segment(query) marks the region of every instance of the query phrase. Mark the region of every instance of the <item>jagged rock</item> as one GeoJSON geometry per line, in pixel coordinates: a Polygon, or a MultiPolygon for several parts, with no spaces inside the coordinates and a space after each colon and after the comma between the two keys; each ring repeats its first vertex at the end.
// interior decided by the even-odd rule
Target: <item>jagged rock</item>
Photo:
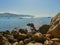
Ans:
{"type": "Polygon", "coordinates": [[[60,37],[60,13],[59,13],[54,17],[53,18],[51,21],[51,25],[50,23],[51,27],[49,29],[49,31],[47,33],[51,34],[55,37],[60,37]]]}

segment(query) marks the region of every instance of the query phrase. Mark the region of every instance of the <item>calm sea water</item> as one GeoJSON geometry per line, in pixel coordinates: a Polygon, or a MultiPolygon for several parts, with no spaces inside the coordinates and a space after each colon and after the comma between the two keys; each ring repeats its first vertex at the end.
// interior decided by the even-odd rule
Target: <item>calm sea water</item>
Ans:
{"type": "Polygon", "coordinates": [[[45,18],[47,17],[41,18],[21,18],[23,19],[18,18],[14,17],[16,18],[10,18],[2,17],[4,18],[0,17],[0,31],[9,30],[13,30],[15,27],[20,28],[26,28],[28,23],[34,23],[35,27],[38,29],[41,25],[46,24],[50,24],[51,18],[45,18]]]}

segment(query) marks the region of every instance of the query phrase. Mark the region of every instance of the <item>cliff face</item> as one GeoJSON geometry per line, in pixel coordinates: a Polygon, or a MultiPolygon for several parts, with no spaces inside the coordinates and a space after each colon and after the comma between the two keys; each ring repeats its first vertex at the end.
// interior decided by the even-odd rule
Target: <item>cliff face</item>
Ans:
{"type": "Polygon", "coordinates": [[[48,32],[46,33],[49,33],[53,35],[55,37],[60,37],[60,13],[59,13],[54,17],[53,18],[51,21],[51,27],[50,27],[48,32]]]}

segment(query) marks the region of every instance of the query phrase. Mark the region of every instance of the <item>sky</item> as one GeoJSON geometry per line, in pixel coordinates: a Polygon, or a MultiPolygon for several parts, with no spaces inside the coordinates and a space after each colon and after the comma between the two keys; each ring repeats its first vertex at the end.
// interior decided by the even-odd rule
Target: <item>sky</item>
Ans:
{"type": "Polygon", "coordinates": [[[9,13],[22,14],[32,15],[37,17],[41,16],[39,17],[45,17],[54,16],[58,13],[60,12],[60,0],[0,0],[0,13],[6,12],[4,13],[9,13]]]}

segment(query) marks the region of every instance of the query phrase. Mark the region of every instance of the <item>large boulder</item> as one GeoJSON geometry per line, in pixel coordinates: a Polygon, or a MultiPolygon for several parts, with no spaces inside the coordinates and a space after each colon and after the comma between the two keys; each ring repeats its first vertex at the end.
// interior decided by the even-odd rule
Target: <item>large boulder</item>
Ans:
{"type": "Polygon", "coordinates": [[[49,29],[49,31],[47,33],[51,34],[55,37],[60,37],[60,13],[59,13],[54,17],[53,18],[51,21],[51,25],[50,23],[51,27],[49,29]]]}
{"type": "Polygon", "coordinates": [[[50,25],[45,25],[47,24],[43,25],[37,30],[43,34],[46,34],[48,30],[50,27],[50,25]]]}

